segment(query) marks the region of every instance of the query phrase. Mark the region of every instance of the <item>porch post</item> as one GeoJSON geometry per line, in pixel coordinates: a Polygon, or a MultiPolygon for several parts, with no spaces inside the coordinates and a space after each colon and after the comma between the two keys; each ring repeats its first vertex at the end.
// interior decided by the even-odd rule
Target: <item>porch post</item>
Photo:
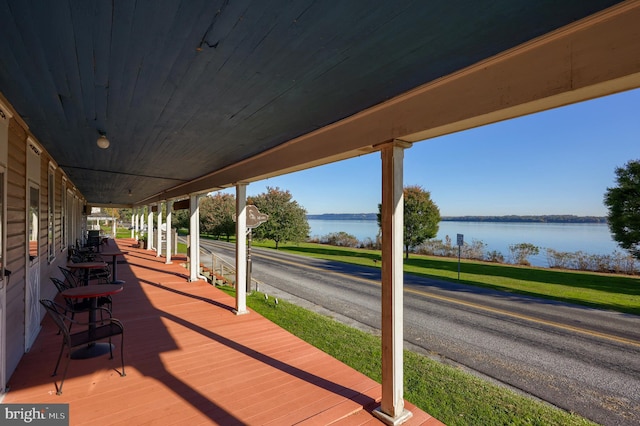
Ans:
{"type": "Polygon", "coordinates": [[[382,204],[381,215],[382,237],[382,269],[381,273],[382,285],[382,397],[381,406],[374,411],[375,415],[385,423],[391,425],[399,425],[411,417],[412,413],[404,408],[403,385],[403,222],[403,159],[404,149],[412,145],[399,141],[394,142],[384,146],[381,151],[382,161],[382,204]]]}
{"type": "Polygon", "coordinates": [[[246,292],[247,250],[246,244],[247,240],[246,215],[246,183],[240,183],[236,185],[236,276],[236,300],[235,313],[238,315],[250,313],[246,308],[246,292]]]}
{"type": "Polygon", "coordinates": [[[162,202],[158,203],[157,222],[157,238],[156,253],[156,257],[160,257],[162,253],[162,228],[161,230],[162,224],[162,202]]]}
{"type": "Polygon", "coordinates": [[[134,225],[134,237],[137,241],[139,239],[141,227],[140,229],[140,219],[142,212],[141,208],[137,208],[136,211],[134,225]]]}
{"type": "Polygon", "coordinates": [[[199,223],[199,197],[196,195],[190,195],[190,214],[189,247],[189,260],[190,276],[189,281],[192,282],[198,280],[200,264],[199,257],[199,234],[200,230],[199,223]]]}
{"type": "Polygon", "coordinates": [[[171,258],[172,246],[172,230],[171,226],[172,222],[172,213],[174,201],[167,201],[166,230],[166,260],[165,264],[172,264],[171,258]]]}
{"type": "Polygon", "coordinates": [[[130,237],[131,239],[135,238],[136,232],[137,232],[136,219],[136,209],[133,209],[132,207],[131,226],[131,232],[130,237]]]}
{"type": "Polygon", "coordinates": [[[150,251],[151,249],[152,251],[153,239],[153,223],[154,225],[152,207],[151,205],[148,206],[147,225],[147,245],[146,249],[150,251]]]}
{"type": "Polygon", "coordinates": [[[141,234],[144,227],[144,207],[140,207],[140,215],[139,220],[140,218],[140,223],[139,230],[141,234]]]}

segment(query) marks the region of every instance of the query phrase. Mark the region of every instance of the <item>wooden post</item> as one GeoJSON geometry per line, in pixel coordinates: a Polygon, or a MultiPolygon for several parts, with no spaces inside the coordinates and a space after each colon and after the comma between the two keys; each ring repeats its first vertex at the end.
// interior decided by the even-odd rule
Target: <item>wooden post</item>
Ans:
{"type": "Polygon", "coordinates": [[[189,257],[190,275],[189,282],[198,281],[199,269],[199,214],[198,195],[190,195],[190,219],[189,242],[189,257]]]}
{"type": "Polygon", "coordinates": [[[236,185],[236,269],[235,273],[236,279],[236,299],[235,314],[240,315],[249,313],[246,307],[247,252],[246,201],[246,183],[240,183],[236,185]]]}
{"type": "Polygon", "coordinates": [[[162,224],[162,203],[158,203],[157,208],[158,206],[157,217],[157,236],[156,257],[161,257],[162,251],[162,228],[161,230],[162,224]]]}
{"type": "Polygon", "coordinates": [[[171,258],[172,252],[172,230],[171,225],[172,219],[173,201],[168,201],[167,205],[166,228],[166,259],[165,264],[171,264],[172,262],[171,258]]]}
{"type": "Polygon", "coordinates": [[[138,209],[131,209],[131,238],[137,238],[138,230],[138,209]]]}
{"type": "Polygon", "coordinates": [[[153,215],[152,206],[150,205],[148,206],[147,223],[147,236],[146,249],[148,250],[152,250],[153,242],[153,215]]]}
{"type": "Polygon", "coordinates": [[[373,413],[385,423],[391,425],[399,425],[411,417],[412,413],[404,408],[403,385],[403,226],[403,160],[404,150],[412,145],[398,140],[382,148],[382,205],[381,214],[382,236],[382,390],[381,406],[373,413]]]}

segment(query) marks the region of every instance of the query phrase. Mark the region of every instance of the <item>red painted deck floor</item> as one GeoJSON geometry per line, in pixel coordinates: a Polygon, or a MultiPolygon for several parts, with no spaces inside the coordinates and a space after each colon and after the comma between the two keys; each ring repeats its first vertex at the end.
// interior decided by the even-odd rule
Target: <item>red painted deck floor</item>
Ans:
{"type": "MultiPolygon", "coordinates": [[[[126,376],[121,378],[114,368],[119,368],[119,351],[115,351],[113,361],[106,355],[88,360],[72,360],[62,394],[58,396],[51,376],[61,341],[49,317],[43,319],[42,330],[33,347],[23,358],[10,380],[10,390],[4,397],[3,403],[70,403],[70,425],[96,424],[105,425],[197,425],[202,424],[249,425],[365,425],[382,424],[371,413],[381,400],[381,386],[377,383],[275,325],[255,312],[239,316],[233,314],[234,299],[205,282],[187,282],[188,273],[177,260],[171,265],[166,265],[163,258],[155,258],[155,252],[131,248],[131,240],[121,239],[116,244],[130,252],[118,266],[118,278],[125,280],[124,291],[113,296],[113,316],[122,320],[125,326],[125,354],[126,376]]],[[[440,425],[439,421],[408,403],[406,407],[414,413],[406,425],[440,425]]]]}

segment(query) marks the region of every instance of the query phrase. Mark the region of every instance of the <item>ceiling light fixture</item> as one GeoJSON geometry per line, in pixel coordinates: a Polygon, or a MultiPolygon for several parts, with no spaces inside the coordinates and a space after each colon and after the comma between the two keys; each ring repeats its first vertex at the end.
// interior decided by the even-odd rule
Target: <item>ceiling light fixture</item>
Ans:
{"type": "Polygon", "coordinates": [[[132,192],[130,188],[128,191],[128,196],[131,197],[132,197],[132,192]]]}
{"type": "Polygon", "coordinates": [[[102,149],[106,149],[110,146],[110,142],[107,138],[104,132],[100,132],[100,135],[96,142],[98,147],[102,149]]]}

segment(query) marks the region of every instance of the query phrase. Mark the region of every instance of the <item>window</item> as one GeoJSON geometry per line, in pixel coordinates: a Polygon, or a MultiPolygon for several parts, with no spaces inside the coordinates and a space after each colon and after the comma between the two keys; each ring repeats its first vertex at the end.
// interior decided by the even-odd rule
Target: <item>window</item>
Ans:
{"type": "Polygon", "coordinates": [[[33,261],[38,257],[39,253],[39,189],[35,187],[30,187],[29,217],[29,258],[33,261]]]}

